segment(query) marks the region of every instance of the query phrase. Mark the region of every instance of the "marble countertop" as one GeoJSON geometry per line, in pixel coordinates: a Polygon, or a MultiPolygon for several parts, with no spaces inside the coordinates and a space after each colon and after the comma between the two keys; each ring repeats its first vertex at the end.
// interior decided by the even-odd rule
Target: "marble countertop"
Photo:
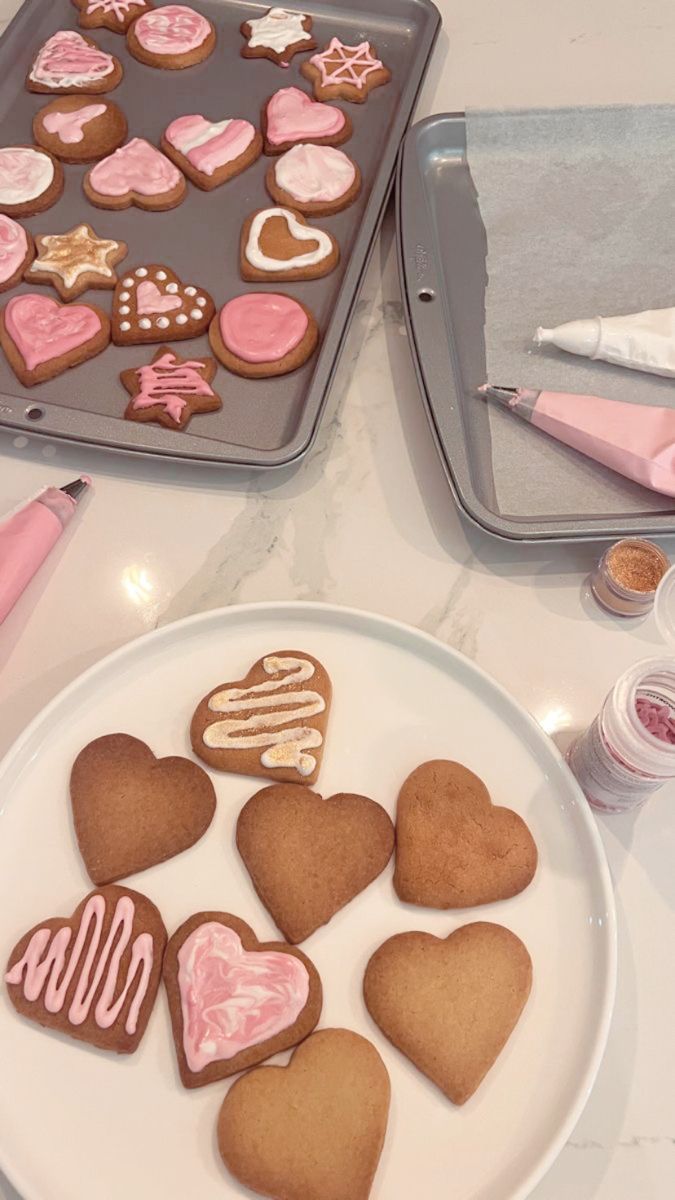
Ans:
{"type": "MultiPolygon", "coordinates": [[[[0,631],[0,752],[6,748],[41,706],[92,662],[145,631],[191,613],[234,602],[281,598],[318,599],[370,609],[410,622],[461,650],[497,678],[528,708],[562,748],[594,716],[605,693],[624,668],[663,649],[652,619],[630,624],[601,614],[589,596],[586,578],[598,555],[594,545],[528,547],[500,543],[462,521],[454,507],[422,409],[404,329],[390,210],[368,272],[317,443],[301,465],[265,474],[152,463],[0,432],[0,513],[47,484],[64,482],[86,471],[95,479],[94,492],[0,631]]],[[[675,1042],[671,1029],[675,1000],[672,942],[675,898],[675,787],[668,787],[637,815],[598,819],[614,879],[619,919],[619,979],[615,1017],[599,1077],[573,1136],[534,1196],[538,1200],[670,1200],[675,1176],[675,1042]]],[[[439,0],[445,22],[417,114],[484,106],[675,101],[672,67],[675,10],[669,0],[577,0],[545,6],[530,0],[439,0]]],[[[0,1200],[16,1200],[14,1191],[0,1180],[0,1200]]],[[[10,17],[15,0],[0,0],[0,15],[10,17]]]]}

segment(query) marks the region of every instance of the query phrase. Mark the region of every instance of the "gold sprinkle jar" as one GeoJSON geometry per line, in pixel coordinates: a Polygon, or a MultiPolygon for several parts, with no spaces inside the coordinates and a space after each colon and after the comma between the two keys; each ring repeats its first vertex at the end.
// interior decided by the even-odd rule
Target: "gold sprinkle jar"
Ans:
{"type": "Polygon", "coordinates": [[[604,608],[615,615],[633,617],[645,615],[652,608],[657,587],[670,565],[668,558],[657,545],[647,540],[638,538],[627,538],[614,543],[605,551],[590,578],[590,586],[596,601],[604,608]]]}

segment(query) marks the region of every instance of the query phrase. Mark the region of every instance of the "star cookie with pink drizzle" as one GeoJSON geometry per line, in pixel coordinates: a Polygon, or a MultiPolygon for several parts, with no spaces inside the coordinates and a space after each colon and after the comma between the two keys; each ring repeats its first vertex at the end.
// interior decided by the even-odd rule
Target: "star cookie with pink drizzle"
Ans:
{"type": "Polygon", "coordinates": [[[29,91],[40,93],[102,93],[115,89],[124,75],[122,65],[116,57],[103,51],[93,40],[74,30],[61,30],[52,35],[40,49],[26,79],[26,86],[29,91]]]}
{"type": "Polygon", "coordinates": [[[103,310],[92,304],[61,304],[47,295],[35,293],[22,293],[11,298],[0,313],[0,343],[9,363],[20,382],[26,387],[42,383],[95,356],[106,348],[110,340],[110,320],[103,310]]]}
{"type": "Polygon", "coordinates": [[[28,267],[25,273],[26,282],[51,284],[63,300],[73,300],[90,288],[113,289],[117,281],[117,275],[113,267],[126,256],[128,249],[126,243],[112,239],[99,238],[90,225],[82,223],[64,234],[36,234],[37,257],[28,267]]]}
{"type": "Polygon", "coordinates": [[[127,46],[131,54],[139,61],[151,67],[173,70],[187,68],[203,61],[213,52],[216,42],[215,28],[205,16],[186,5],[173,4],[164,6],[148,12],[134,21],[127,31],[127,46]]]}
{"type": "Polygon", "coordinates": [[[153,4],[148,0],[71,0],[79,12],[79,25],[84,29],[103,28],[121,34],[125,33],[130,24],[139,16],[153,8],[153,4]]]}
{"type": "Polygon", "coordinates": [[[163,345],[157,351],[151,362],[138,368],[132,368],[121,372],[120,379],[132,398],[127,407],[124,415],[126,419],[141,422],[156,422],[170,429],[179,430],[185,429],[194,414],[216,411],[222,407],[222,402],[211,386],[217,367],[213,358],[182,358],[169,346],[163,345]]]}
{"type": "Polygon", "coordinates": [[[128,129],[126,117],[117,104],[107,98],[76,95],[68,95],[55,98],[38,111],[33,118],[33,135],[36,143],[64,162],[73,164],[92,162],[110,154],[123,144],[127,136],[128,129]]]}
{"type": "Polygon", "coordinates": [[[183,284],[179,277],[167,266],[156,263],[137,267],[124,275],[115,289],[112,311],[112,340],[117,345],[156,343],[192,338],[205,332],[215,312],[214,301],[208,291],[193,284],[183,284]]]}
{"type": "Polygon", "coordinates": [[[376,55],[375,48],[372,43],[365,41],[355,46],[347,46],[334,36],[325,49],[301,64],[301,73],[313,84],[315,97],[320,101],[338,99],[361,103],[367,99],[370,91],[390,81],[391,72],[376,55]]]}
{"type": "Polygon", "coordinates": [[[161,149],[185,174],[195,185],[203,190],[211,190],[239,174],[259,158],[262,152],[262,136],[249,121],[235,118],[211,122],[200,114],[180,116],[172,121],[165,130],[161,139],[161,149]]]}
{"type": "Polygon", "coordinates": [[[102,1049],[133,1054],[142,1039],[156,999],[167,935],[163,920],[156,906],[145,895],[124,887],[112,885],[97,889],[85,897],[70,918],[53,917],[43,920],[22,937],[11,952],[4,977],[9,998],[19,1014],[43,1026],[102,1049]]]}
{"type": "Polygon", "coordinates": [[[229,913],[206,911],[191,916],[170,938],[164,959],[163,978],[167,990],[180,1076],[185,1088],[195,1088],[231,1076],[303,1041],[314,1029],[320,1017],[322,1002],[321,979],[307,955],[283,942],[260,942],[248,924],[229,913]]]}
{"type": "Polygon", "coordinates": [[[240,30],[248,43],[241,48],[241,55],[246,58],[267,58],[281,67],[288,67],[291,59],[296,53],[315,49],[317,44],[311,34],[313,21],[311,16],[279,7],[272,7],[262,17],[252,18],[242,23],[240,30]]]}

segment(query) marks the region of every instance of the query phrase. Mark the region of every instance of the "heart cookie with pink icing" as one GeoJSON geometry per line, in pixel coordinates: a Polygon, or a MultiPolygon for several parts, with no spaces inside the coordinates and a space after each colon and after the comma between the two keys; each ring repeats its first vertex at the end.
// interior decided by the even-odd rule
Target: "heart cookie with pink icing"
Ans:
{"type": "Polygon", "coordinates": [[[144,64],[165,69],[181,69],[192,66],[204,60],[212,53],[216,43],[215,28],[205,16],[186,5],[173,4],[164,6],[145,13],[132,23],[127,32],[127,47],[134,57],[144,64]]]}
{"type": "Polygon", "coordinates": [[[47,296],[35,293],[25,293],[11,298],[0,314],[0,343],[10,365],[21,383],[27,387],[46,381],[95,356],[106,348],[110,340],[110,322],[104,311],[92,304],[62,304],[47,296]]]}
{"type": "Polygon", "coordinates": [[[195,185],[203,190],[210,190],[221,185],[239,174],[259,158],[262,152],[262,136],[249,121],[235,118],[212,122],[200,114],[179,116],[165,130],[160,143],[162,151],[176,164],[195,185]]]}
{"type": "Polygon", "coordinates": [[[185,197],[187,186],[182,172],[158,149],[145,139],[134,138],[112,154],[100,160],[86,175],[83,184],[85,195],[95,206],[115,210],[121,210],[133,206],[152,211],[165,211],[176,207],[185,197]]]}
{"type": "Polygon", "coordinates": [[[4,977],[10,1000],[18,1013],[41,1025],[97,1047],[119,1053],[134,1053],[143,1037],[158,991],[167,932],[159,911],[147,897],[130,889],[113,885],[94,890],[79,904],[71,918],[47,918],[24,935],[11,952],[4,977]]]}
{"type": "Polygon", "coordinates": [[[194,1088],[231,1076],[303,1041],[314,1029],[321,1015],[322,987],[318,972],[306,954],[282,942],[259,942],[249,925],[229,913],[208,911],[195,914],[183,923],[168,941],[164,962],[163,974],[169,1002],[180,1077],[186,1088],[194,1088]]]}
{"type": "Polygon", "coordinates": [[[126,140],[128,129],[126,117],[118,105],[104,97],[96,98],[68,95],[54,99],[37,112],[33,119],[33,135],[37,143],[63,162],[72,163],[92,162],[112,153],[126,140]]]}
{"type": "Polygon", "coordinates": [[[348,115],[335,106],[317,102],[296,86],[277,90],[263,106],[261,117],[265,153],[269,155],[281,154],[297,143],[309,143],[334,146],[345,142],[352,134],[352,122],[348,115]]]}
{"type": "Polygon", "coordinates": [[[209,337],[212,349],[222,364],[235,374],[248,378],[265,378],[286,374],[302,366],[316,349],[319,337],[318,325],[312,311],[300,301],[283,293],[248,292],[227,302],[211,322],[209,337]]]}
{"type": "Polygon", "coordinates": [[[168,267],[162,264],[149,264],[131,270],[119,281],[114,292],[112,314],[112,340],[117,345],[160,342],[188,339],[205,332],[215,312],[215,306],[211,296],[206,290],[193,284],[184,285],[178,276],[168,267]]]}
{"type": "Polygon", "coordinates": [[[40,93],[74,93],[83,92],[89,95],[113,90],[121,81],[123,74],[122,65],[116,57],[101,50],[93,40],[73,30],[61,30],[50,37],[40,49],[26,78],[26,86],[29,91],[40,93]]]}

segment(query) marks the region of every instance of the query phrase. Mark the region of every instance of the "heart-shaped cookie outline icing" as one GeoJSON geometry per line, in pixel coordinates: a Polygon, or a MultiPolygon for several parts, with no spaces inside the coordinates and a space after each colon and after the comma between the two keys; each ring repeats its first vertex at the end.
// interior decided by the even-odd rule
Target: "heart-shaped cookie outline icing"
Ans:
{"type": "Polygon", "coordinates": [[[339,138],[344,136],[348,118],[341,109],[322,101],[317,101],[297,87],[281,88],[271,96],[265,106],[266,139],[275,146],[321,138],[339,138]],[[296,118],[300,129],[293,125],[290,130],[281,131],[277,127],[279,119],[274,110],[285,107],[284,118],[296,118]]]}
{"type": "Polygon", "coordinates": [[[195,336],[205,331],[215,311],[212,298],[206,290],[193,284],[186,284],[166,265],[155,263],[130,269],[118,282],[114,291],[112,308],[113,340],[118,344],[134,344],[149,341],[178,340],[195,336]],[[149,313],[140,312],[137,305],[138,287],[148,282],[154,285],[159,292],[178,299],[181,304],[149,313]]]}
{"type": "Polygon", "coordinates": [[[245,254],[247,260],[256,270],[276,274],[296,270],[303,270],[317,266],[333,253],[334,243],[329,234],[308,224],[295,211],[282,207],[270,207],[259,211],[253,216],[246,241],[245,254]],[[260,239],[265,223],[276,216],[285,220],[290,234],[298,242],[317,242],[315,249],[295,256],[289,259],[275,259],[263,253],[260,244],[260,239]]]}
{"type": "Polygon", "coordinates": [[[11,298],[4,309],[3,316],[5,329],[28,371],[32,371],[53,360],[71,355],[99,337],[102,332],[102,325],[99,313],[94,307],[84,304],[64,304],[42,293],[23,293],[11,298]],[[59,337],[59,327],[66,332],[59,337]],[[42,328],[43,338],[36,337],[42,328]]]}
{"type": "MultiPolygon", "coordinates": [[[[251,927],[237,916],[226,912],[204,911],[189,917],[170,938],[164,959],[163,974],[169,1002],[176,1053],[181,1081],[186,1088],[195,1088],[222,1079],[263,1061],[279,1051],[296,1045],[310,1034],[319,1020],[322,1004],[321,980],[313,963],[303,952],[282,942],[259,941],[251,927]],[[226,1057],[206,1053],[203,1063],[197,1045],[199,1030],[195,1022],[195,989],[200,983],[199,969],[214,926],[224,927],[235,935],[246,955],[284,955],[296,959],[299,965],[292,978],[306,980],[306,995],[300,1008],[295,1002],[290,1022],[281,1024],[277,1021],[270,1036],[239,1046],[234,1053],[226,1057]],[[194,1051],[193,1068],[189,1063],[194,1051]]],[[[217,1036],[226,1037],[235,1017],[241,1019],[240,998],[230,1015],[221,1008],[214,1032],[217,1036]]],[[[223,986],[225,1004],[232,997],[227,992],[233,981],[226,976],[223,986]]],[[[245,1002],[253,1006],[257,998],[254,988],[245,1002]]],[[[213,981],[208,985],[213,993],[213,981]]]]}

